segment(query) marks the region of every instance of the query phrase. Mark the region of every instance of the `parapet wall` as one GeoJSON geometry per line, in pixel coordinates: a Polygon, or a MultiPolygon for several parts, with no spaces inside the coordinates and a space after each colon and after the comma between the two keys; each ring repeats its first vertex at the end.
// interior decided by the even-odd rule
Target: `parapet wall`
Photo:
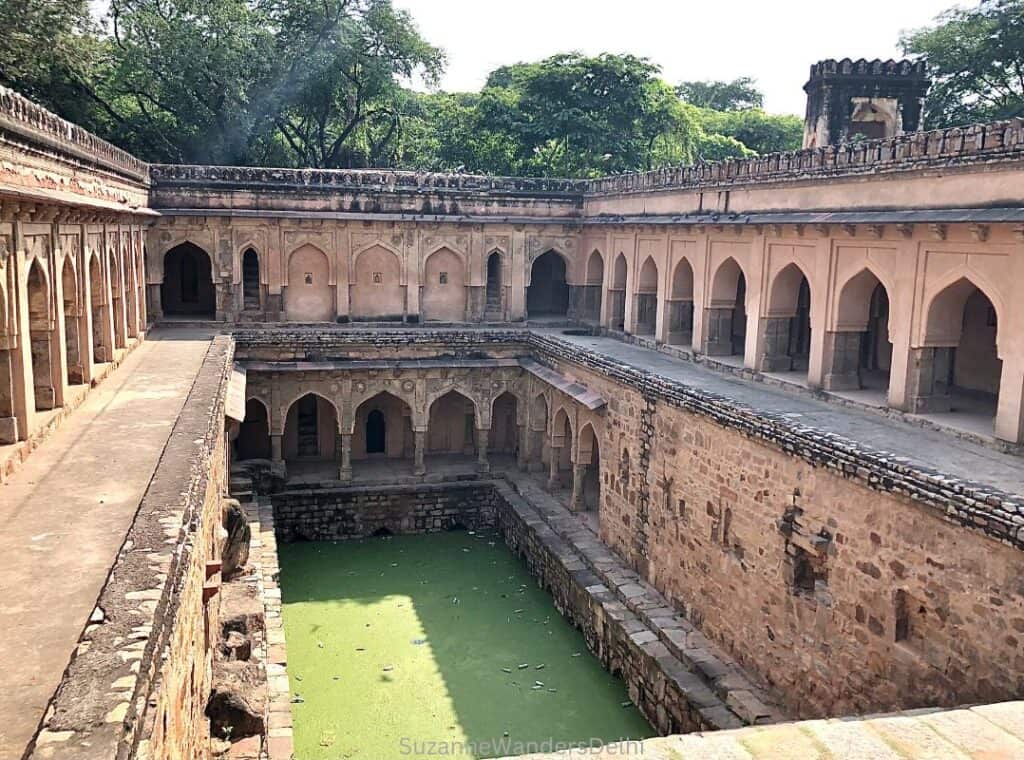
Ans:
{"type": "Polygon", "coordinates": [[[211,650],[218,624],[216,594],[220,572],[208,573],[219,560],[222,498],[225,492],[224,399],[234,350],[230,337],[215,338],[165,448],[164,453],[58,690],[29,757],[33,760],[64,758],[108,760],[142,756],[156,760],[195,760],[209,756],[209,731],[204,712],[210,688],[211,650]]]}

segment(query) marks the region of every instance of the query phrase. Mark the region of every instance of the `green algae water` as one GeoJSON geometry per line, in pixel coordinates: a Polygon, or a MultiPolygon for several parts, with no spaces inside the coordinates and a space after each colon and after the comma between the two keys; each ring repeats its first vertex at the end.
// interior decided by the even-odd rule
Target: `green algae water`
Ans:
{"type": "Polygon", "coordinates": [[[624,682],[606,672],[587,650],[582,636],[561,617],[547,592],[539,589],[523,562],[513,555],[496,532],[455,533],[346,541],[279,545],[284,622],[293,705],[295,751],[297,760],[385,759],[438,756],[484,758],[654,736],[653,729],[629,702],[624,682]]]}

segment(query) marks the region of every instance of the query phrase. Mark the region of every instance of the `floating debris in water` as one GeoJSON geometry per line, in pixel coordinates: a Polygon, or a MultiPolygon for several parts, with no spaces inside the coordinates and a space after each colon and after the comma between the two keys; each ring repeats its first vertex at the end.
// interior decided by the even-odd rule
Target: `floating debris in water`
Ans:
{"type": "Polygon", "coordinates": [[[418,639],[414,639],[410,642],[415,646],[421,646],[427,643],[427,640],[424,638],[416,638],[418,639]]]}
{"type": "Polygon", "coordinates": [[[475,535],[475,531],[470,530],[466,532],[469,535],[475,535]]]}
{"type": "Polygon", "coordinates": [[[339,675],[334,675],[333,678],[334,681],[339,681],[341,678],[341,676],[339,675]]]}
{"type": "Polygon", "coordinates": [[[545,664],[543,663],[536,665],[535,668],[537,670],[542,670],[545,668],[545,664]]]}
{"type": "Polygon", "coordinates": [[[304,678],[300,675],[297,675],[295,676],[296,680],[301,682],[303,679],[304,678]]]}
{"type": "Polygon", "coordinates": [[[395,563],[391,563],[391,567],[395,568],[399,567],[399,565],[396,561],[395,563]]]}
{"type": "Polygon", "coordinates": [[[520,608],[513,611],[514,614],[520,614],[524,612],[524,610],[520,608]]]}
{"type": "Polygon", "coordinates": [[[512,672],[510,668],[504,667],[500,669],[505,673],[510,673],[512,672]]]}
{"type": "Polygon", "coordinates": [[[320,741],[320,746],[325,747],[330,747],[335,743],[336,739],[336,735],[334,731],[325,731],[322,735],[320,741]]]}
{"type": "Polygon", "coordinates": [[[360,652],[365,651],[365,648],[363,647],[356,647],[355,651],[360,652]]]}
{"type": "Polygon", "coordinates": [[[544,685],[544,683],[538,680],[535,680],[535,685],[541,687],[545,686],[544,685]]]}
{"type": "Polygon", "coordinates": [[[318,641],[317,644],[318,648],[324,649],[324,643],[320,641],[318,641]]]}
{"type": "Polygon", "coordinates": [[[530,665],[527,663],[523,663],[518,665],[518,669],[523,670],[523,669],[527,669],[530,665]]]}
{"type": "Polygon", "coordinates": [[[394,670],[394,666],[392,665],[386,665],[381,669],[385,672],[390,672],[394,670]]]}
{"type": "Polygon", "coordinates": [[[471,551],[470,548],[466,547],[463,547],[462,551],[466,553],[470,552],[471,551]]]}
{"type": "Polygon", "coordinates": [[[540,690],[544,687],[541,685],[535,685],[531,687],[531,690],[540,690]]]}
{"type": "Polygon", "coordinates": [[[457,605],[461,602],[459,602],[459,598],[456,596],[452,598],[452,603],[453,605],[457,605]]]}
{"type": "Polygon", "coordinates": [[[557,689],[553,688],[548,688],[548,692],[553,693],[557,693],[557,689]]]}
{"type": "Polygon", "coordinates": [[[575,658],[576,657],[580,657],[582,653],[580,652],[576,652],[571,655],[571,656],[575,658]]]}
{"type": "Polygon", "coordinates": [[[504,737],[509,737],[510,735],[509,731],[504,731],[503,734],[504,737]]]}
{"type": "Polygon", "coordinates": [[[627,708],[631,706],[632,706],[632,702],[628,701],[624,701],[620,703],[620,707],[627,708]]]}
{"type": "Polygon", "coordinates": [[[296,704],[301,704],[305,702],[304,698],[302,698],[297,692],[291,700],[291,703],[296,704]]]}

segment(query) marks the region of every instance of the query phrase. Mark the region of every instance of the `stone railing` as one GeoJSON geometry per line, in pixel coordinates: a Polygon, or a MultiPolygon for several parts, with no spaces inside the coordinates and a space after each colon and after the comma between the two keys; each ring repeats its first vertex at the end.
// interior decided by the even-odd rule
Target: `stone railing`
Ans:
{"type": "Polygon", "coordinates": [[[890,138],[870,140],[722,162],[660,169],[641,173],[631,173],[588,181],[585,192],[590,195],[617,195],[663,190],[681,190],[715,186],[802,179],[827,178],[839,175],[892,172],[931,167],[946,167],[976,163],[1020,160],[1024,155],[1024,119],[1016,119],[938,130],[903,134],[890,138]]]}
{"type": "Polygon", "coordinates": [[[10,89],[0,85],[0,129],[10,130],[33,143],[39,143],[56,152],[68,154],[87,162],[139,181],[148,179],[148,165],[129,153],[105,141],[81,127],[68,121],[10,89]]]}
{"type": "Polygon", "coordinates": [[[150,175],[155,186],[181,184],[208,185],[222,185],[234,187],[284,186],[310,189],[394,192],[451,191],[470,193],[491,193],[577,195],[582,193],[586,184],[583,180],[540,178],[523,178],[381,169],[302,169],[159,164],[150,166],[150,175]]]}

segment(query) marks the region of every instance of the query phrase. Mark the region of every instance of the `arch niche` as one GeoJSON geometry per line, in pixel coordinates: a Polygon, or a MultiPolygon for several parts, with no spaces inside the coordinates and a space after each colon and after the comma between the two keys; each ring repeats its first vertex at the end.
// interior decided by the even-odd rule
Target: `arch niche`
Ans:
{"type": "Polygon", "coordinates": [[[569,290],[566,278],[566,261],[561,254],[553,250],[549,250],[534,260],[531,270],[530,284],[527,289],[527,313],[529,318],[548,316],[567,316],[569,301],[569,290]]]}
{"type": "Polygon", "coordinates": [[[604,279],[604,261],[600,252],[595,248],[588,258],[585,275],[585,285],[582,296],[582,303],[580,307],[580,316],[584,319],[595,322],[600,320],[604,279]]]}
{"type": "Polygon", "coordinates": [[[581,429],[578,453],[579,464],[584,468],[582,488],[582,502],[581,506],[584,511],[596,513],[599,511],[601,486],[600,457],[599,443],[592,424],[588,423],[581,429]]]}
{"type": "Polygon", "coordinates": [[[671,345],[692,345],[694,302],[694,276],[692,266],[686,258],[682,258],[677,264],[673,273],[668,309],[669,330],[667,342],[671,345]]]}
{"type": "Polygon", "coordinates": [[[564,407],[560,407],[555,415],[552,427],[552,451],[550,456],[555,458],[554,464],[549,463],[550,467],[549,488],[559,488],[570,484],[566,482],[566,474],[572,471],[572,455],[573,433],[571,421],[564,407]]]}
{"type": "Polygon", "coordinates": [[[790,263],[778,273],[772,283],[769,293],[768,310],[763,322],[762,354],[759,369],[769,372],[807,371],[809,363],[811,332],[810,311],[811,292],[808,279],[802,270],[794,263],[790,263]]]}
{"type": "Polygon", "coordinates": [[[823,378],[823,387],[827,390],[855,390],[864,388],[885,391],[889,388],[893,348],[889,333],[890,303],[886,287],[870,269],[864,268],[847,281],[840,290],[835,330],[827,334],[824,360],[826,368],[823,378]]]}
{"type": "Polygon", "coordinates": [[[406,309],[405,287],[402,283],[401,262],[397,254],[380,245],[375,245],[357,254],[355,261],[354,279],[355,284],[350,287],[350,298],[352,319],[358,321],[403,321],[406,309]]]}
{"type": "Polygon", "coordinates": [[[703,353],[713,356],[744,356],[747,317],[745,308],[746,294],[746,283],[744,273],[734,258],[728,257],[718,268],[713,276],[711,288],[711,297],[705,311],[705,335],[703,353]]]}
{"type": "Polygon", "coordinates": [[[505,391],[493,401],[491,416],[491,427],[489,433],[488,452],[499,455],[516,455],[519,447],[517,419],[518,411],[518,400],[511,392],[505,391]]]}
{"type": "Polygon", "coordinates": [[[240,426],[238,435],[235,441],[235,452],[237,460],[263,459],[271,459],[271,443],[267,408],[259,399],[249,398],[245,406],[245,418],[240,426]]]}
{"type": "Polygon", "coordinates": [[[625,255],[620,252],[615,259],[612,281],[609,291],[610,307],[609,316],[611,329],[621,331],[625,330],[625,305],[628,265],[625,255]]]}
{"type": "Polygon", "coordinates": [[[658,269],[653,257],[648,256],[641,268],[636,297],[636,335],[654,335],[656,327],[658,284],[658,269]]]}
{"type": "Polygon", "coordinates": [[[11,334],[7,304],[7,299],[4,282],[0,279],[0,444],[14,444],[18,438],[18,426],[14,408],[14,391],[13,352],[16,346],[15,342],[11,334]]]}
{"type": "Polygon", "coordinates": [[[121,267],[116,253],[112,249],[108,254],[108,268],[111,280],[111,300],[113,316],[115,348],[123,348],[127,346],[126,323],[126,318],[124,306],[124,286],[121,267]]]}
{"type": "Polygon", "coordinates": [[[461,322],[466,320],[467,295],[465,267],[461,256],[447,248],[440,248],[429,255],[424,266],[424,276],[421,308],[424,321],[461,322]]]}
{"type": "Polygon", "coordinates": [[[497,250],[491,252],[487,258],[485,304],[485,319],[489,321],[497,321],[504,318],[504,305],[502,275],[502,254],[497,250]]]}
{"type": "Polygon", "coordinates": [[[288,277],[283,300],[286,321],[313,322],[327,322],[334,321],[335,312],[334,288],[330,282],[330,265],[327,255],[317,247],[307,244],[293,251],[289,257],[287,272],[288,277]]]}
{"type": "Polygon", "coordinates": [[[67,369],[67,381],[69,385],[82,384],[85,376],[81,352],[80,334],[79,330],[81,311],[76,272],[71,257],[66,257],[63,262],[61,279],[62,285],[66,359],[67,369]]]}
{"type": "Polygon", "coordinates": [[[31,356],[35,402],[35,409],[39,411],[53,409],[55,405],[55,383],[52,346],[52,325],[50,313],[50,292],[48,283],[39,259],[33,259],[30,267],[27,286],[31,356]]]}
{"type": "MultiPolygon", "coordinates": [[[[200,247],[190,242],[184,242],[170,249],[164,256],[164,275],[161,287],[161,301],[163,313],[170,316],[186,316],[207,318],[211,319],[215,317],[216,307],[215,290],[212,277],[212,268],[210,256],[200,247]]],[[[112,278],[111,287],[116,287],[112,278]]],[[[110,277],[114,277],[113,270],[110,277]]]]}
{"type": "Polygon", "coordinates": [[[452,455],[473,456],[476,452],[475,429],[475,408],[471,400],[457,390],[451,390],[433,401],[429,411],[427,442],[427,453],[434,455],[452,455]]]}
{"type": "Polygon", "coordinates": [[[934,296],[928,308],[923,348],[918,349],[912,408],[918,412],[960,411],[987,417],[995,415],[1000,387],[1002,364],[998,350],[999,315],[991,299],[970,278],[962,277],[944,288],[934,296]]]}
{"type": "Polygon", "coordinates": [[[412,424],[412,412],[408,403],[388,392],[383,391],[362,402],[356,409],[354,419],[352,453],[352,460],[362,460],[370,458],[395,459],[413,459],[415,442],[412,424]]]}
{"type": "Polygon", "coordinates": [[[255,312],[260,310],[261,306],[260,264],[258,253],[251,247],[245,249],[242,258],[243,311],[255,312]]]}
{"type": "Polygon", "coordinates": [[[336,410],[332,403],[317,394],[308,393],[295,401],[288,410],[285,419],[283,443],[283,452],[286,462],[321,462],[335,460],[338,429],[336,410]]]}
{"type": "Polygon", "coordinates": [[[93,360],[98,363],[110,361],[112,357],[110,346],[110,311],[106,306],[106,293],[101,260],[98,255],[94,255],[89,258],[89,279],[91,319],[93,360]]]}

